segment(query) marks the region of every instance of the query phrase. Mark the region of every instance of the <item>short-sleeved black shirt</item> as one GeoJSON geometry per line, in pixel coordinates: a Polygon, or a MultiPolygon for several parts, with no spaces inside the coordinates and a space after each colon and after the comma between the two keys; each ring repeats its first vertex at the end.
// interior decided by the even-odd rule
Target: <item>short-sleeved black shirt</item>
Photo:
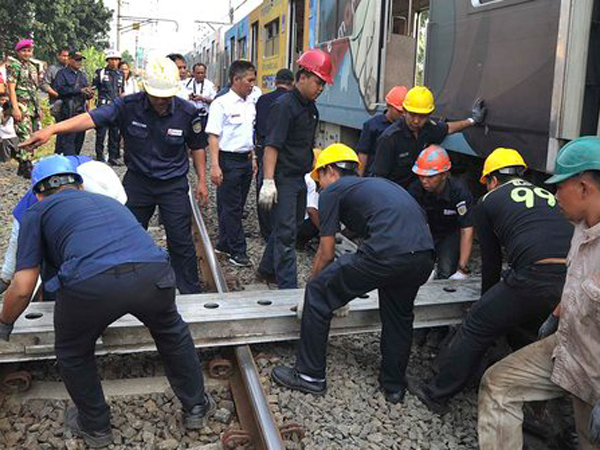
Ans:
{"type": "Polygon", "coordinates": [[[266,139],[264,145],[277,148],[278,155],[275,176],[303,176],[312,170],[313,160],[313,147],[319,116],[315,103],[304,98],[296,88],[280,96],[271,107],[266,139]]]}
{"type": "Polygon", "coordinates": [[[392,124],[382,133],[377,142],[377,148],[375,162],[373,169],[375,176],[387,178],[406,188],[417,178],[412,171],[412,167],[420,152],[431,144],[440,144],[448,134],[448,123],[429,120],[421,130],[417,139],[407,125],[405,120],[401,119],[392,124]]]}
{"type": "Polygon", "coordinates": [[[362,129],[359,140],[356,146],[356,152],[368,155],[367,164],[365,171],[365,176],[371,175],[373,171],[373,167],[375,159],[377,147],[377,141],[380,136],[391,124],[388,120],[384,111],[384,113],[377,114],[365,122],[362,129]]]}
{"type": "Polygon", "coordinates": [[[560,212],[554,196],[547,191],[521,179],[513,179],[485,195],[475,209],[475,222],[481,247],[482,263],[482,291],[484,292],[500,280],[502,264],[502,246],[505,250],[509,265],[516,270],[530,265],[540,260],[548,258],[566,258],[568,252],[573,231],[573,227],[560,212]]]}
{"type": "Polygon", "coordinates": [[[277,87],[274,91],[261,95],[256,104],[255,136],[256,145],[262,146],[268,131],[268,123],[270,111],[273,104],[280,96],[288,92],[288,89],[281,87],[277,87]]]}
{"type": "Polygon", "coordinates": [[[407,191],[388,180],[377,178],[363,178],[350,176],[341,178],[321,192],[319,200],[319,216],[322,236],[334,236],[340,229],[340,222],[365,238],[359,250],[382,261],[388,260],[407,253],[430,250],[434,248],[433,240],[423,211],[407,191]]]}
{"type": "Polygon", "coordinates": [[[206,139],[199,113],[193,104],[178,97],[173,98],[171,107],[167,115],[159,117],[152,107],[145,92],[117,98],[114,102],[91,111],[90,114],[96,127],[119,126],[125,147],[124,160],[127,168],[151,178],[166,180],[187,175],[189,169],[188,146],[192,151],[204,149],[206,139]]]}
{"type": "Polygon", "coordinates": [[[426,213],[431,231],[435,240],[441,239],[459,228],[465,228],[474,226],[472,214],[473,197],[470,191],[466,185],[462,180],[449,176],[442,192],[438,194],[428,192],[422,186],[419,180],[415,180],[410,186],[408,190],[410,194],[414,197],[426,213]]]}

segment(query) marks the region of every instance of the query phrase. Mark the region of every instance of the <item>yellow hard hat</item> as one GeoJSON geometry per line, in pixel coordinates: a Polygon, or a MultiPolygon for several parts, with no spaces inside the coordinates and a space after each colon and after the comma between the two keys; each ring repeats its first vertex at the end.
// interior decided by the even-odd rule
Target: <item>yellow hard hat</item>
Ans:
{"type": "Polygon", "coordinates": [[[486,184],[486,179],[489,174],[501,169],[511,167],[521,167],[524,169],[528,168],[526,164],[519,152],[513,149],[507,148],[497,148],[485,159],[484,166],[480,180],[481,184],[486,184]]]}
{"type": "Polygon", "coordinates": [[[421,86],[416,86],[409,90],[404,99],[403,104],[403,108],[407,111],[419,114],[430,114],[435,108],[433,93],[428,88],[421,86]]]}
{"type": "Polygon", "coordinates": [[[175,63],[167,57],[159,57],[149,61],[146,67],[143,80],[143,86],[146,92],[152,96],[165,98],[174,96],[180,91],[180,80],[179,71],[175,63]]]}
{"type": "Polygon", "coordinates": [[[330,145],[322,151],[321,151],[316,160],[315,166],[310,176],[316,181],[319,181],[318,170],[330,164],[341,162],[352,162],[358,165],[360,164],[358,157],[355,151],[347,145],[340,143],[335,143],[330,145]]]}

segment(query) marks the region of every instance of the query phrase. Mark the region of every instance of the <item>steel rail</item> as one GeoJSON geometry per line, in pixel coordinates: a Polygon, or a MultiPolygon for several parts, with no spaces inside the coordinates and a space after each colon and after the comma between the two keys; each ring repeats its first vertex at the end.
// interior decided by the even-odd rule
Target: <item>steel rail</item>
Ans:
{"type": "MultiPolygon", "coordinates": [[[[258,371],[249,346],[243,345],[234,348],[240,378],[243,383],[245,392],[240,392],[245,398],[241,407],[247,411],[238,411],[240,423],[252,436],[256,448],[260,450],[284,450],[284,446],[280,432],[271,413],[270,408],[259,378],[258,371]],[[251,422],[246,419],[250,415],[255,419],[251,422]]],[[[224,275],[218,262],[198,205],[193,194],[190,189],[189,197],[194,219],[194,224],[201,238],[201,244],[200,249],[205,262],[209,269],[216,292],[223,293],[228,291],[224,275]]],[[[208,275],[203,271],[204,278],[208,275]]]]}

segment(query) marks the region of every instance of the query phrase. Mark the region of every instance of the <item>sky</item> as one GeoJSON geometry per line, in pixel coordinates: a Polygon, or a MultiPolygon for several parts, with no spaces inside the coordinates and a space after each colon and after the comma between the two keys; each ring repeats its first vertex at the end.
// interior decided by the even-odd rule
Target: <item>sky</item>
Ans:
{"type": "MultiPolygon", "coordinates": [[[[136,56],[136,48],[139,53],[143,51],[147,56],[160,55],[176,52],[185,54],[193,49],[194,41],[198,42],[211,31],[209,25],[193,23],[197,20],[201,20],[221,22],[228,22],[229,2],[233,8],[238,8],[234,16],[234,22],[237,22],[263,1],[260,0],[121,0],[121,16],[130,16],[157,18],[174,20],[178,22],[178,28],[174,22],[164,22],[143,26],[137,31],[133,30],[121,32],[120,51],[128,50],[132,55],[136,56]]],[[[111,47],[116,47],[116,22],[117,0],[103,0],[105,5],[114,11],[109,37],[111,47]]],[[[121,27],[131,25],[135,21],[122,19],[121,27]]],[[[214,25],[215,29],[220,25],[214,25]]]]}

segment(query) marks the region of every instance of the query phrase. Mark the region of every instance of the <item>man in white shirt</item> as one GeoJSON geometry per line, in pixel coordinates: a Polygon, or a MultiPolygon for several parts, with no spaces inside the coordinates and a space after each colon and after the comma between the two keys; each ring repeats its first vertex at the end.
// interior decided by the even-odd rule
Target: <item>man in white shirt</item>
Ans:
{"type": "Polygon", "coordinates": [[[248,266],[250,262],[246,252],[246,242],[242,224],[242,215],[254,171],[256,170],[256,160],[253,150],[253,129],[256,112],[255,105],[250,96],[256,79],[256,68],[248,61],[234,61],[229,69],[230,90],[212,102],[206,130],[208,136],[211,159],[211,180],[217,187],[217,204],[219,228],[219,234],[216,250],[229,255],[229,261],[236,266],[248,266]]]}
{"type": "Polygon", "coordinates": [[[320,225],[318,212],[319,206],[319,195],[316,183],[312,178],[308,172],[305,176],[305,180],[307,188],[306,201],[306,211],[304,220],[298,229],[296,243],[296,247],[301,250],[304,249],[311,239],[318,236],[320,225]]]}
{"type": "Polygon", "coordinates": [[[197,63],[193,66],[192,73],[193,77],[183,81],[183,90],[186,95],[185,99],[190,101],[200,110],[204,109],[208,113],[210,105],[217,94],[214,84],[206,78],[206,65],[202,63],[197,63]]]}

